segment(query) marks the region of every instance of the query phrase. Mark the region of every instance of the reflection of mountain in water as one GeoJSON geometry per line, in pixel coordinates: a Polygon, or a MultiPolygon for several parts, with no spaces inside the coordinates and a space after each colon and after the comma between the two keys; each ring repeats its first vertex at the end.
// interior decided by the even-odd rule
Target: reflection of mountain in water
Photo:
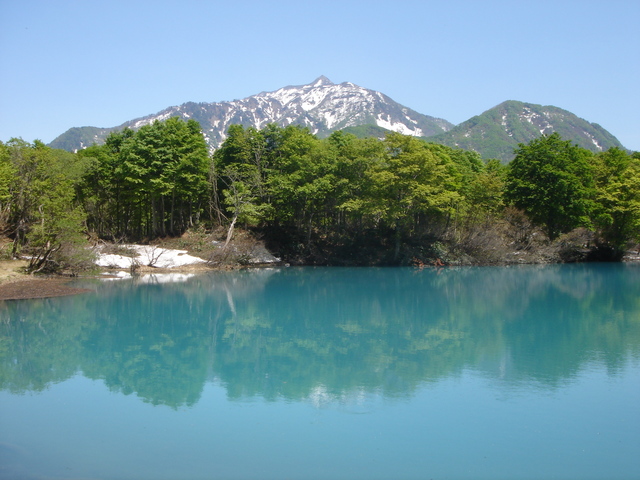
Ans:
{"type": "Polygon", "coordinates": [[[223,384],[230,398],[250,397],[304,399],[318,406],[333,404],[365,405],[374,393],[396,398],[411,395],[419,385],[458,375],[464,369],[475,369],[506,387],[534,380],[547,389],[571,380],[587,362],[601,361],[613,375],[631,356],[640,356],[640,281],[637,267],[621,265],[573,265],[513,268],[465,268],[440,270],[307,268],[228,272],[196,276],[182,283],[135,285],[133,280],[94,284],[97,293],[74,297],[5,303],[0,311],[0,388],[16,392],[38,390],[81,371],[86,377],[103,380],[110,390],[136,394],[148,402],[175,406],[196,404],[207,380],[223,384]]]}

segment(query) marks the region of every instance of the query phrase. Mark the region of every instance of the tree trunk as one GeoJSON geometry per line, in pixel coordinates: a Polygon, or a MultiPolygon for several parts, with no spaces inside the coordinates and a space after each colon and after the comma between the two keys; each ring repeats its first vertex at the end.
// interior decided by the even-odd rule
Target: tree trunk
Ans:
{"type": "Polygon", "coordinates": [[[311,240],[312,230],[312,221],[314,214],[315,213],[311,213],[310,217],[309,215],[307,234],[307,249],[310,249],[311,240]]]}
{"type": "Polygon", "coordinates": [[[235,224],[237,220],[238,216],[236,212],[233,218],[228,230],[226,240],[223,246],[223,251],[227,247],[231,240],[234,230],[235,224]]]}
{"type": "Polygon", "coordinates": [[[393,256],[394,261],[397,261],[399,257],[401,241],[401,231],[399,227],[396,227],[396,229],[394,237],[395,244],[394,251],[394,258],[393,256]]]}
{"type": "Polygon", "coordinates": [[[174,226],[175,206],[175,189],[172,193],[171,205],[170,214],[170,231],[173,236],[175,233],[174,226]]]}

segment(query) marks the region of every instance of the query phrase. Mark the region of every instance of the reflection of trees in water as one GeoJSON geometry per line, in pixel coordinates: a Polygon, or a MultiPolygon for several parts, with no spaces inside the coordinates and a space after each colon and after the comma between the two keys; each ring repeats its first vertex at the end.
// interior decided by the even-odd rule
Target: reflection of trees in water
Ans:
{"type": "Polygon", "coordinates": [[[640,356],[640,278],[637,266],[598,265],[574,265],[564,271],[554,266],[555,273],[550,278],[550,287],[541,290],[540,298],[532,298],[529,307],[522,315],[517,325],[509,325],[507,329],[513,362],[518,368],[517,375],[521,381],[533,378],[545,384],[553,384],[573,378],[585,364],[596,361],[604,364],[611,374],[622,369],[630,355],[640,356]],[[626,268],[628,275],[620,275],[626,268]],[[535,363],[528,360],[535,357],[535,363]]]}
{"type": "Polygon", "coordinates": [[[129,280],[96,285],[97,294],[57,299],[5,303],[0,311],[0,386],[11,391],[41,390],[52,382],[61,381],[80,371],[89,378],[102,379],[112,391],[135,393],[148,402],[175,407],[197,403],[207,379],[224,384],[230,398],[251,397],[305,399],[314,404],[355,403],[373,393],[391,397],[409,396],[419,385],[459,374],[465,367],[479,370],[507,385],[534,380],[547,387],[561,384],[574,377],[586,362],[603,361],[612,373],[623,367],[630,354],[638,356],[640,349],[640,282],[637,275],[622,273],[633,267],[622,264],[495,268],[449,268],[437,273],[430,269],[293,269],[228,272],[196,276],[183,283],[136,286],[129,280]]]}
{"type": "Polygon", "coordinates": [[[86,330],[88,315],[85,304],[77,302],[75,297],[62,297],[64,298],[11,301],[0,302],[0,388],[15,393],[44,390],[48,385],[68,379],[78,371],[80,358],[84,350],[84,337],[86,330]]]}

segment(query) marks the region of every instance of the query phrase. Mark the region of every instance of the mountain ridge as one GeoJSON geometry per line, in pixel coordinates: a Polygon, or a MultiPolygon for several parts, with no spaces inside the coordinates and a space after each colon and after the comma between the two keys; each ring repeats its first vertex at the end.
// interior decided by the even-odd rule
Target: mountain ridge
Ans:
{"type": "Polygon", "coordinates": [[[563,138],[571,141],[581,147],[595,152],[607,150],[612,147],[624,148],[617,138],[596,123],[589,122],[564,109],[549,105],[541,105],[513,100],[509,100],[463,122],[444,133],[429,137],[427,141],[465,149],[472,149],[482,154],[483,158],[495,158],[505,161],[511,160],[514,156],[513,151],[521,144],[525,144],[538,137],[556,132],[563,138]]]}
{"type": "Polygon", "coordinates": [[[238,100],[218,102],[189,102],[166,108],[157,113],[134,119],[115,127],[72,127],[49,143],[51,147],[73,151],[104,142],[109,133],[127,128],[137,129],[154,121],[174,117],[197,120],[212,151],[220,146],[226,137],[226,131],[231,124],[260,128],[272,122],[280,126],[302,125],[321,138],[341,129],[378,132],[383,129],[424,138],[431,142],[478,151],[484,159],[497,158],[505,162],[513,158],[513,151],[519,143],[526,143],[544,133],[558,131],[563,137],[596,152],[615,146],[623,147],[616,138],[597,124],[591,123],[557,107],[539,105],[511,100],[502,103],[455,126],[446,120],[422,114],[396,102],[383,93],[361,87],[350,82],[335,84],[324,75],[305,85],[290,85],[273,91],[263,92],[238,100]]]}
{"type": "Polygon", "coordinates": [[[156,120],[162,120],[174,116],[199,121],[208,144],[214,149],[224,142],[228,125],[237,124],[259,128],[273,122],[280,126],[297,125],[309,127],[313,134],[325,136],[336,130],[346,127],[374,123],[393,131],[418,136],[429,136],[446,131],[454,126],[446,120],[421,114],[397,103],[382,93],[360,87],[350,82],[335,84],[323,75],[310,84],[284,87],[271,92],[263,92],[239,100],[208,103],[187,102],[181,105],[169,107],[157,113],[131,120],[115,127],[102,128],[96,127],[73,127],[48,144],[53,147],[72,151],[89,146],[94,143],[101,144],[109,133],[127,128],[137,129],[156,120]]]}

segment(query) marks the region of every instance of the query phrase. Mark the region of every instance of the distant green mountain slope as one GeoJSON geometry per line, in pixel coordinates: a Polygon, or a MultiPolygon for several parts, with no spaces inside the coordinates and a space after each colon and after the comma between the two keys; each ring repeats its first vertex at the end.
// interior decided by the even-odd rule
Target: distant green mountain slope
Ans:
{"type": "Polygon", "coordinates": [[[86,127],[74,127],[68,130],[65,134],[58,137],[48,145],[53,148],[71,151],[71,152],[88,147],[96,143],[102,143],[102,141],[111,131],[118,130],[115,128],[101,128],[88,126],[86,127]]]}
{"type": "Polygon", "coordinates": [[[476,151],[485,159],[495,158],[507,163],[511,160],[519,143],[527,143],[543,134],[559,133],[562,138],[594,152],[603,151],[615,146],[623,148],[620,142],[598,124],[590,123],[565,110],[552,106],[545,106],[515,101],[507,101],[458,125],[446,132],[434,136],[426,137],[428,141],[476,151]]]}
{"type": "Polygon", "coordinates": [[[351,127],[347,127],[341,130],[344,132],[352,134],[359,138],[375,137],[376,138],[383,138],[392,131],[373,124],[367,124],[351,127]]]}

